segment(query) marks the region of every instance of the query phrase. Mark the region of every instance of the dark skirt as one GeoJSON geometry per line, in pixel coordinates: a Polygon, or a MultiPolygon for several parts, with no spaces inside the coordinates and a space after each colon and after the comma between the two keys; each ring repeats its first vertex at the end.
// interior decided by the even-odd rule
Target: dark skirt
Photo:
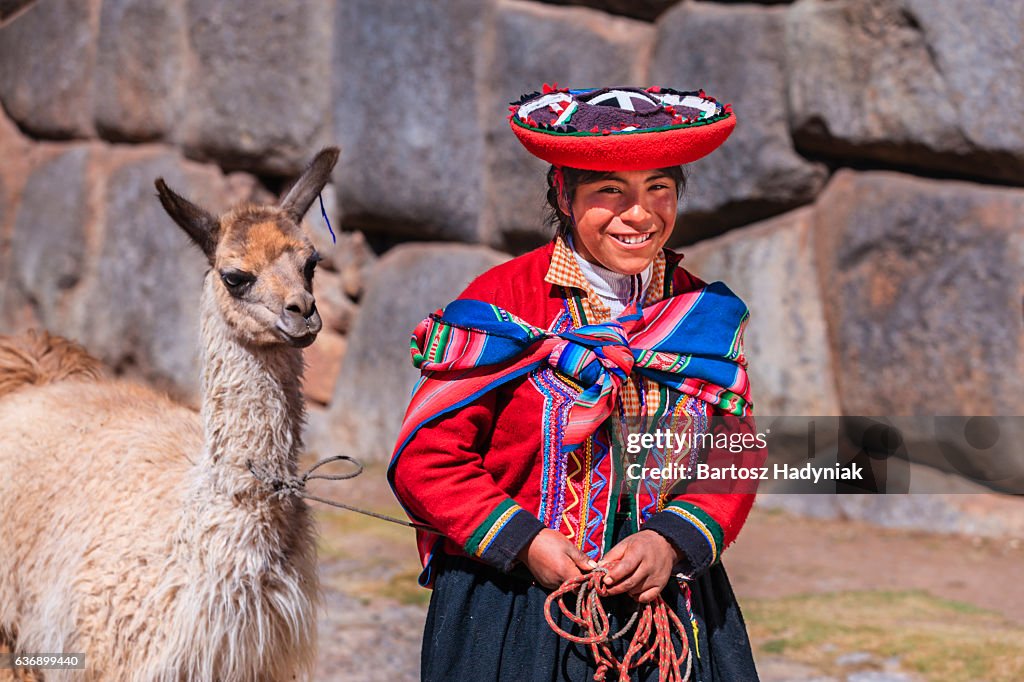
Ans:
{"type": "MultiPolygon", "coordinates": [[[[544,617],[544,603],[549,591],[531,583],[528,575],[506,574],[474,560],[441,554],[435,557],[435,581],[426,622],[421,658],[421,677],[423,681],[522,682],[561,681],[586,682],[593,679],[595,668],[589,646],[571,643],[552,632],[544,617]]],[[[682,592],[673,578],[661,595],[685,625],[693,662],[692,682],[758,682],[744,621],[723,566],[719,563],[690,583],[692,611],[698,626],[696,642],[682,592]]],[[[637,604],[625,594],[605,601],[614,633],[627,621],[637,604]]],[[[632,681],[657,682],[657,666],[647,665],[633,672],[632,681]]],[[[620,661],[633,630],[612,646],[620,661]]],[[[557,621],[565,631],[579,632],[559,611],[557,621]]],[[[616,672],[608,675],[609,682],[619,679],[616,672]]]]}

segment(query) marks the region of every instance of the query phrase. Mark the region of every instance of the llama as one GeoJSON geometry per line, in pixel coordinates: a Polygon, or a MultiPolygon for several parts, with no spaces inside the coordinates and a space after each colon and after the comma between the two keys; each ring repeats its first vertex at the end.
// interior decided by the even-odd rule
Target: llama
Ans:
{"type": "Polygon", "coordinates": [[[99,364],[77,346],[47,333],[0,339],[0,634],[16,640],[16,652],[85,652],[86,672],[45,671],[46,680],[276,681],[310,678],[315,663],[316,613],[320,602],[313,521],[307,505],[298,497],[278,495],[247,468],[249,462],[273,479],[295,476],[305,410],[301,393],[302,349],[313,341],[322,326],[311,290],[317,255],[298,224],[327,181],[339,153],[335,147],[322,150],[278,206],[243,205],[217,218],[156,181],[160,203],[211,263],[201,295],[202,395],[199,414],[148,388],[126,381],[100,378],[99,364]]]}

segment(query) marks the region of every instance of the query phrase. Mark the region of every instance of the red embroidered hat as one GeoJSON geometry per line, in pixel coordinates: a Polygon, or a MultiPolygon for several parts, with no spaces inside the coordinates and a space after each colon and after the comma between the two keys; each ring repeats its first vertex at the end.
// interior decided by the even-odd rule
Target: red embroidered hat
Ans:
{"type": "Polygon", "coordinates": [[[575,90],[560,88],[544,85],[543,92],[525,95],[511,106],[510,123],[513,131],[529,152],[553,165],[600,171],[641,170],[685,164],[705,156],[722,144],[735,127],[735,118],[730,105],[721,105],[702,91],[686,92],[656,87],[646,89],[625,87],[575,90]]]}

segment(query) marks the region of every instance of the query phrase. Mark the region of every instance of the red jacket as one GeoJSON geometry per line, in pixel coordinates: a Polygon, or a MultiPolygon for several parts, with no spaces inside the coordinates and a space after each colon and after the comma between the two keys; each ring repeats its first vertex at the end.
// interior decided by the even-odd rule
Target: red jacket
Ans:
{"type": "MultiPolygon", "coordinates": [[[[563,393],[573,396],[573,388],[547,369],[512,381],[416,432],[389,473],[395,493],[409,512],[445,536],[439,543],[436,536],[420,534],[420,552],[426,569],[420,583],[430,584],[429,561],[434,551],[477,558],[506,571],[511,570],[517,555],[545,525],[557,527],[595,560],[609,548],[604,542],[608,510],[587,510],[585,496],[592,487],[589,479],[574,487],[573,476],[583,476],[584,461],[560,468],[551,460],[558,445],[551,421],[551,401],[563,393]]],[[[687,559],[678,569],[691,576],[708,568],[737,536],[753,503],[752,494],[701,494],[691,485],[686,493],[659,498],[656,509],[639,510],[643,528],[658,531],[683,552],[687,559]]],[[[545,280],[551,267],[556,241],[483,273],[459,297],[495,304],[535,326],[549,328],[568,319],[567,310],[576,291],[545,280]]],[[[666,250],[664,296],[695,290],[705,284],[678,265],[681,256],[666,250]]],[[[715,412],[706,402],[690,399],[709,417],[715,412]]]]}

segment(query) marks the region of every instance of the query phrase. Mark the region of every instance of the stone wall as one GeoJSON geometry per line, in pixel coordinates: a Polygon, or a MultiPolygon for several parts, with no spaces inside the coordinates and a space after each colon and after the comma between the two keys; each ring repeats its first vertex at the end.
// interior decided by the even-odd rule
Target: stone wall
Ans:
{"type": "MultiPolygon", "coordinates": [[[[692,165],[676,234],[688,265],[704,278],[725,280],[752,305],[748,344],[755,398],[760,414],[1024,414],[1024,71],[1018,67],[1024,38],[1024,4],[1016,0],[805,0],[743,4],[681,0],[535,2],[522,0],[303,0],[284,4],[262,0],[21,0],[0,5],[0,332],[40,325],[78,339],[117,371],[152,381],[190,402],[197,400],[196,302],[204,264],[156,204],[151,180],[159,175],[215,210],[243,200],[271,200],[322,144],[340,143],[343,155],[324,198],[340,240],[334,246],[316,209],[306,221],[326,260],[315,286],[327,329],[308,354],[314,449],[386,458],[411,381],[404,336],[422,315],[453,297],[476,273],[549,238],[543,225],[544,165],[515,144],[505,121],[508,102],[543,84],[655,84],[704,89],[737,110],[738,130],[719,152],[692,165]]],[[[1024,477],[1024,454],[1012,472],[1024,477]]]]}

